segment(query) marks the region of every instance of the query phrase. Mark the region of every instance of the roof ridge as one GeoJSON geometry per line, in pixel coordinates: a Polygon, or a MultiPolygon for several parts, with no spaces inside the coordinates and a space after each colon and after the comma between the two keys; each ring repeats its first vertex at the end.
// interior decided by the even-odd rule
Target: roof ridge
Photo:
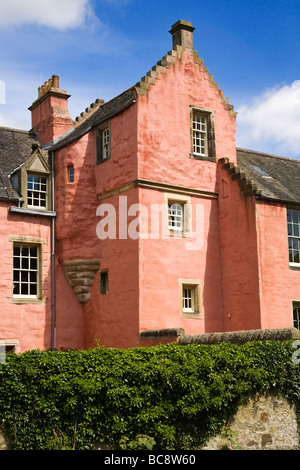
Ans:
{"type": "Polygon", "coordinates": [[[271,154],[264,152],[254,150],[238,147],[236,147],[236,150],[248,153],[255,154],[268,157],[286,160],[299,162],[300,164],[300,156],[299,158],[285,157],[279,155],[271,154]]]}
{"type": "Polygon", "coordinates": [[[26,134],[30,134],[30,131],[28,130],[26,130],[14,128],[4,126],[0,126],[0,130],[3,130],[13,132],[17,132],[26,134]]]}

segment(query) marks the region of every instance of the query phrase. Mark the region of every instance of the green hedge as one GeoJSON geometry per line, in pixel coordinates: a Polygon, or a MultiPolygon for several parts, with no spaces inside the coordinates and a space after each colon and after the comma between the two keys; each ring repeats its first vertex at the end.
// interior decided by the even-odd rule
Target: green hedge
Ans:
{"type": "Polygon", "coordinates": [[[97,348],[84,351],[31,351],[18,355],[7,355],[5,363],[0,365],[0,427],[11,439],[13,449],[28,450],[40,450],[64,448],[89,449],[98,441],[110,440],[117,448],[123,435],[132,443],[138,434],[144,434],[156,440],[154,449],[195,449],[204,444],[212,436],[217,434],[239,406],[251,393],[269,391],[281,393],[298,407],[300,400],[300,381],[299,366],[292,361],[294,351],[292,342],[264,341],[238,346],[226,343],[215,345],[198,345],[180,346],[176,344],[161,345],[147,348],[134,348],[126,350],[97,348]]]}

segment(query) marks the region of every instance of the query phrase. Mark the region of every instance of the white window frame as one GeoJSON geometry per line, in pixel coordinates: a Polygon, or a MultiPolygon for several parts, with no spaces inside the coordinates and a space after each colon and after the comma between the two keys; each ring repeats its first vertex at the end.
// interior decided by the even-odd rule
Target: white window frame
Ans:
{"type": "Polygon", "coordinates": [[[34,244],[20,243],[13,243],[13,298],[20,298],[37,299],[39,295],[40,284],[39,275],[40,256],[39,249],[39,245],[34,244]],[[19,284],[19,294],[14,293],[15,284],[19,284]],[[35,286],[36,293],[31,295],[30,291],[32,286],[35,286]],[[22,293],[22,286],[25,286],[28,293],[22,293]],[[27,250],[28,256],[23,255],[23,251],[27,250]],[[19,255],[15,254],[16,250],[20,251],[19,255]],[[33,249],[36,253],[36,256],[32,255],[33,249]],[[35,280],[32,280],[31,275],[34,274],[35,280]],[[24,279],[24,275],[27,275],[27,280],[24,279]],[[18,261],[19,267],[15,266],[18,261]],[[19,277],[17,282],[16,277],[19,277]]]}
{"type": "Polygon", "coordinates": [[[29,208],[41,210],[40,209],[46,210],[48,206],[48,176],[43,174],[39,174],[32,172],[28,171],[27,174],[27,207],[29,208]],[[33,204],[34,200],[38,201],[38,204],[33,204]],[[46,181],[42,183],[42,177],[46,181]],[[45,186],[45,190],[42,190],[42,186],[45,186]],[[40,204],[42,200],[45,204],[40,204]],[[32,194],[32,196],[29,196],[30,191],[32,194]],[[29,181],[29,178],[32,178],[32,181],[29,181]],[[32,203],[29,202],[30,198],[32,201],[32,203]],[[38,181],[34,181],[35,178],[38,181]],[[31,185],[31,187],[28,186],[31,185]]]}
{"type": "Polygon", "coordinates": [[[111,129],[110,122],[104,125],[99,127],[96,132],[97,132],[97,163],[101,163],[106,161],[110,159],[111,155],[111,129]]]}
{"type": "MultiPolygon", "coordinates": [[[[46,242],[46,239],[38,237],[25,236],[15,235],[10,235],[9,240],[12,244],[12,296],[10,301],[13,303],[44,303],[46,299],[43,299],[43,262],[42,264],[44,249],[43,247],[46,242]],[[37,269],[32,269],[32,272],[37,272],[36,283],[37,289],[35,294],[22,294],[20,290],[17,295],[14,291],[14,282],[16,282],[14,275],[14,271],[18,272],[22,272],[22,266],[20,264],[19,269],[14,263],[14,257],[17,258],[17,255],[14,256],[14,247],[18,246],[31,247],[37,247],[37,269]]],[[[31,272],[31,267],[29,263],[27,269],[25,266],[24,272],[31,272]]],[[[28,282],[30,283],[30,279],[28,282]]],[[[26,283],[24,280],[24,284],[26,283]]]]}
{"type": "Polygon", "coordinates": [[[206,157],[208,156],[208,116],[198,111],[194,110],[193,115],[193,154],[197,156],[206,157]]]}
{"type": "Polygon", "coordinates": [[[184,227],[184,204],[181,202],[168,201],[168,226],[169,230],[176,230],[183,231],[184,227]]]}
{"type": "MultiPolygon", "coordinates": [[[[177,237],[192,238],[192,213],[191,198],[190,196],[176,193],[170,193],[165,193],[164,197],[165,209],[165,236],[177,237]],[[177,222],[180,221],[180,226],[175,226],[177,224],[171,223],[170,216],[170,207],[181,206],[181,214],[177,214],[177,222]]],[[[176,214],[173,214],[173,217],[176,217],[176,214]]]]}
{"type": "Polygon", "coordinates": [[[191,158],[207,160],[216,162],[215,143],[215,136],[214,113],[212,109],[203,108],[192,105],[190,105],[190,143],[191,147],[190,154],[191,158]]]}
{"type": "Polygon", "coordinates": [[[203,318],[203,314],[202,295],[201,281],[199,279],[179,278],[180,300],[180,312],[182,317],[187,318],[203,318]],[[188,296],[186,291],[190,291],[189,292],[188,296]],[[186,304],[189,302],[189,305],[186,304]]]}
{"type": "Polygon", "coordinates": [[[287,208],[287,224],[288,246],[288,253],[289,265],[293,267],[300,267],[300,209],[287,208]],[[299,262],[291,261],[291,256],[294,258],[297,251],[299,260],[299,262]],[[293,247],[298,244],[298,249],[293,247]],[[294,216],[293,213],[297,213],[297,216],[294,216]]]}

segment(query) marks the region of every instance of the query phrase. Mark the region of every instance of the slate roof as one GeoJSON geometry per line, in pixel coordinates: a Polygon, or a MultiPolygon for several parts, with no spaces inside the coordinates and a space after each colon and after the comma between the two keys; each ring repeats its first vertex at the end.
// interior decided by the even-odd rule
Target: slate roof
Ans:
{"type": "Polygon", "coordinates": [[[55,142],[49,145],[43,147],[46,149],[51,150],[56,150],[66,145],[79,138],[93,128],[100,125],[110,119],[130,106],[134,103],[136,98],[132,88],[125,91],[111,100],[104,103],[97,107],[95,111],[91,108],[87,111],[87,115],[84,120],[76,125],[69,131],[55,142]]]}
{"type": "Polygon", "coordinates": [[[259,193],[258,197],[262,199],[275,200],[286,203],[300,204],[300,160],[282,157],[249,150],[245,149],[237,148],[237,158],[238,166],[255,184],[259,193]]]}
{"type": "Polygon", "coordinates": [[[24,163],[27,158],[31,155],[31,148],[33,143],[37,141],[37,137],[29,132],[21,130],[2,127],[0,127],[0,199],[4,199],[14,201],[18,200],[18,195],[14,188],[11,186],[10,174],[24,163]]]}

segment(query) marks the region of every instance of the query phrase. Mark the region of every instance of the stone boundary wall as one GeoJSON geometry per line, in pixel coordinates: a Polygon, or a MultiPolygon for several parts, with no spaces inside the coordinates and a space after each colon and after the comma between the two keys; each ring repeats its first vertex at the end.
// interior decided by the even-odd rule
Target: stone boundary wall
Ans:
{"type": "Polygon", "coordinates": [[[285,398],[270,394],[264,395],[256,395],[248,399],[247,403],[241,406],[233,418],[228,424],[227,429],[227,439],[222,432],[219,436],[210,439],[208,443],[202,450],[220,450],[225,446],[232,450],[300,450],[298,425],[295,407],[289,404],[285,398]]]}
{"type": "Polygon", "coordinates": [[[237,331],[210,333],[206,333],[197,335],[186,335],[184,330],[181,328],[175,328],[151,330],[145,330],[140,333],[140,339],[145,340],[155,340],[158,342],[163,339],[167,339],[177,341],[179,345],[198,344],[216,344],[222,342],[230,342],[234,344],[239,345],[252,341],[273,340],[284,341],[300,339],[300,332],[297,328],[270,329],[244,330],[237,331]]]}

